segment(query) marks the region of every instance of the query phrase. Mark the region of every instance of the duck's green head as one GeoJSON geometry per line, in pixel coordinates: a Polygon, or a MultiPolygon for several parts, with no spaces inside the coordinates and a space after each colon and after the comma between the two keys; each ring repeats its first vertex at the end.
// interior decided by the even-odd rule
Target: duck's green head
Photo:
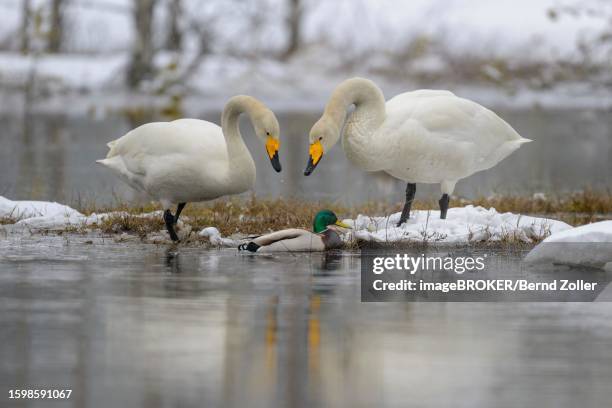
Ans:
{"type": "Polygon", "coordinates": [[[313,231],[316,233],[320,233],[324,231],[330,225],[337,225],[344,228],[349,228],[351,227],[339,221],[335,213],[330,210],[320,210],[315,216],[313,223],[313,231]]]}

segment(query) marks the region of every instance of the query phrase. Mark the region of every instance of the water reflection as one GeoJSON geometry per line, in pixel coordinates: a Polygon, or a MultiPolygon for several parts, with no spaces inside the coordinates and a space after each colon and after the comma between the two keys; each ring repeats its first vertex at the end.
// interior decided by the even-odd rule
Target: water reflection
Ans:
{"type": "Polygon", "coordinates": [[[318,271],[314,273],[314,276],[326,276],[333,275],[328,271],[335,271],[339,270],[342,265],[341,263],[343,255],[342,251],[329,251],[322,254],[322,261],[318,271]]]}
{"type": "MultiPolygon", "coordinates": [[[[106,143],[144,121],[159,120],[148,112],[147,116],[110,116],[102,120],[89,117],[66,117],[42,114],[30,117],[27,121],[11,116],[0,117],[2,123],[0,161],[4,164],[0,176],[0,193],[15,198],[36,198],[81,203],[91,202],[108,203],[118,198],[135,200],[143,198],[122,184],[109,172],[95,165],[95,160],[105,156],[107,151],[106,143]]],[[[535,140],[492,169],[475,175],[458,183],[456,193],[465,196],[496,193],[529,193],[539,191],[570,191],[584,187],[605,188],[612,182],[612,139],[611,135],[612,121],[607,111],[548,111],[532,110],[498,112],[523,135],[535,140]]],[[[304,178],[308,130],[318,116],[317,112],[294,112],[278,114],[282,133],[281,157],[284,165],[282,173],[276,174],[271,168],[261,145],[244,117],[241,123],[246,142],[257,164],[258,174],[255,190],[259,196],[279,196],[353,203],[384,198],[391,201],[403,200],[404,185],[382,173],[366,173],[348,164],[339,146],[330,151],[313,176],[304,178]]],[[[418,197],[438,197],[439,186],[419,186],[418,197]]],[[[207,112],[195,116],[218,123],[219,114],[207,112]]]]}
{"type": "Polygon", "coordinates": [[[180,263],[178,246],[173,244],[166,251],[166,265],[168,269],[168,274],[178,274],[181,272],[180,267],[180,263]]]}
{"type": "MultiPolygon", "coordinates": [[[[555,407],[604,406],[612,397],[612,357],[608,351],[612,341],[611,304],[534,303],[514,304],[464,304],[422,303],[360,304],[359,259],[356,253],[305,254],[292,256],[244,256],[235,251],[160,247],[120,243],[83,245],[81,237],[44,237],[39,240],[0,240],[0,388],[41,384],[72,387],[75,391],[68,406],[106,407],[111,406],[238,406],[261,407],[286,406],[402,406],[416,400],[421,406],[510,407],[553,402],[555,407]],[[43,244],[52,250],[31,257],[43,244]]],[[[504,262],[509,266],[521,258],[510,255],[504,262]]]]}

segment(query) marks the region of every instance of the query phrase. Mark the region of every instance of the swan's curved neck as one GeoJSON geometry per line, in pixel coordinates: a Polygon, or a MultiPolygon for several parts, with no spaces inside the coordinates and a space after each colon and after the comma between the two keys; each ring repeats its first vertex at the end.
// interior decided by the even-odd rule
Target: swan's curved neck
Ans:
{"type": "Polygon", "coordinates": [[[335,89],[325,109],[322,121],[333,127],[331,145],[335,144],[339,139],[344,125],[344,135],[342,141],[343,148],[349,160],[368,170],[373,171],[381,168],[380,158],[385,156],[377,152],[381,145],[373,140],[374,136],[386,118],[386,110],[384,96],[379,88],[371,81],[360,78],[353,78],[343,82],[335,89]],[[355,110],[346,118],[351,105],[355,105],[355,110]]]}
{"type": "Polygon", "coordinates": [[[250,163],[254,166],[252,158],[245,144],[239,129],[239,118],[242,113],[246,113],[253,125],[257,119],[258,113],[266,109],[262,103],[249,96],[240,95],[232,98],[227,102],[223,111],[221,121],[223,134],[225,138],[230,168],[230,176],[238,172],[239,173],[246,169],[241,168],[250,163]]]}
{"type": "Polygon", "coordinates": [[[246,113],[249,117],[250,121],[254,123],[256,119],[256,112],[265,108],[262,103],[251,97],[241,95],[231,98],[227,103],[223,111],[221,120],[223,133],[226,140],[230,157],[232,157],[231,150],[236,148],[240,148],[244,147],[246,150],[239,128],[239,117],[242,113],[246,113]]]}
{"type": "MultiPolygon", "coordinates": [[[[366,79],[358,78],[354,78],[345,81],[338,86],[334,91],[324,111],[324,115],[336,124],[339,131],[341,130],[347,118],[347,113],[353,104],[355,108],[347,120],[359,126],[360,132],[363,136],[370,136],[383,122],[386,115],[384,94],[373,82],[366,79]]],[[[347,134],[348,138],[353,135],[347,134]]]]}

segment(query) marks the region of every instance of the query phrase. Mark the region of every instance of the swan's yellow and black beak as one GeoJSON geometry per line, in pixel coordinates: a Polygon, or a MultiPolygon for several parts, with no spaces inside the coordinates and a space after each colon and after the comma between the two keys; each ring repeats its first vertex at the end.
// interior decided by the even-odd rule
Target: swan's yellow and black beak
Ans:
{"type": "Polygon", "coordinates": [[[310,175],[314,170],[321,159],[323,155],[323,148],[320,141],[315,141],[317,142],[311,144],[309,150],[309,157],[307,165],[303,175],[307,176],[310,175]]]}
{"type": "Polygon", "coordinates": [[[280,144],[279,140],[272,137],[268,137],[266,141],[266,150],[270,159],[272,166],[276,172],[281,172],[281,166],[278,152],[280,144]]]}

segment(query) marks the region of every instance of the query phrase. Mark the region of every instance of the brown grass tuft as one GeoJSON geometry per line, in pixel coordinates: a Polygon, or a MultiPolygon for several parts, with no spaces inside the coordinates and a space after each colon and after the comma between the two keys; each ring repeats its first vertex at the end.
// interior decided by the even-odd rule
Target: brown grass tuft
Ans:
{"type": "Polygon", "coordinates": [[[16,219],[9,216],[5,217],[0,217],[0,225],[9,225],[14,224],[20,220],[18,219],[16,219]]]}
{"type": "Polygon", "coordinates": [[[129,213],[127,214],[121,214],[113,215],[103,220],[98,226],[103,233],[121,233],[126,232],[135,234],[142,238],[146,237],[150,233],[158,231],[164,227],[164,223],[161,217],[139,217],[138,215],[129,213]]]}

